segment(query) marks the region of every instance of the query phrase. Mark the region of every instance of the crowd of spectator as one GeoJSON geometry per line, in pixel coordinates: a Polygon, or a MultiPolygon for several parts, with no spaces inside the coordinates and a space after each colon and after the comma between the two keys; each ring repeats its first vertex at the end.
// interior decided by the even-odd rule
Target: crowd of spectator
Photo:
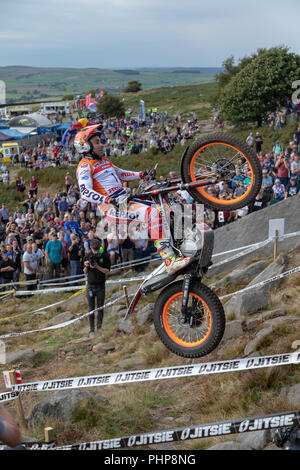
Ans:
{"type": "Polygon", "coordinates": [[[106,155],[116,157],[137,154],[141,152],[156,151],[166,154],[172,151],[175,145],[180,144],[184,146],[188,139],[192,139],[199,129],[199,125],[196,112],[184,122],[182,112],[177,113],[172,120],[167,121],[168,113],[162,113],[154,109],[149,109],[146,114],[146,118],[142,119],[128,115],[126,119],[111,119],[103,120],[104,131],[107,137],[106,150],[106,155]]]}
{"type": "MultiPolygon", "coordinates": [[[[76,276],[83,273],[83,259],[91,251],[91,240],[99,238],[108,251],[112,265],[123,261],[128,263],[128,268],[132,261],[150,257],[156,250],[153,243],[139,225],[131,236],[124,232],[116,234],[113,228],[109,227],[104,217],[99,223],[96,212],[98,205],[88,204],[81,200],[78,186],[72,180],[70,173],[66,171],[65,180],[65,187],[53,195],[48,192],[40,196],[37,177],[33,175],[30,180],[28,189],[25,181],[22,182],[26,196],[12,213],[3,202],[0,211],[0,284],[16,283],[21,279],[26,281],[55,279],[64,276],[76,276]]],[[[141,270],[146,266],[141,266],[134,269],[141,270]]],[[[9,289],[9,286],[3,286],[2,290],[9,289]]],[[[17,178],[16,187],[20,184],[17,178]]],[[[18,284],[12,284],[17,288],[18,284]]]]}
{"type": "MultiPolygon", "coordinates": [[[[276,140],[271,151],[264,153],[263,148],[263,138],[259,132],[254,133],[250,132],[246,139],[246,143],[255,151],[261,164],[262,170],[262,185],[260,190],[254,201],[243,208],[233,211],[213,211],[206,208],[206,221],[213,229],[230,223],[251,213],[262,209],[283,200],[294,196],[300,193],[300,125],[299,125],[288,146],[283,146],[278,139],[276,140]]],[[[212,185],[207,188],[207,192],[221,199],[229,200],[235,197],[241,196],[247,189],[251,180],[251,175],[247,162],[243,163],[239,161],[235,169],[235,173],[231,185],[223,184],[212,185]]]]}

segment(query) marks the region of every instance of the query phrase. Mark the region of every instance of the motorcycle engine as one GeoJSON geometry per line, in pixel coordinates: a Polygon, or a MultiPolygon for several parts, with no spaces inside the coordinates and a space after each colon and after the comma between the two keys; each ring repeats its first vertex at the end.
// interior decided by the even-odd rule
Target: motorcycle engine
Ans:
{"type": "Polygon", "coordinates": [[[193,230],[187,233],[179,248],[183,256],[194,256],[192,257],[199,256],[199,263],[201,267],[206,267],[211,265],[211,261],[213,252],[214,244],[214,231],[209,227],[205,224],[201,224],[200,226],[196,226],[193,230]]]}

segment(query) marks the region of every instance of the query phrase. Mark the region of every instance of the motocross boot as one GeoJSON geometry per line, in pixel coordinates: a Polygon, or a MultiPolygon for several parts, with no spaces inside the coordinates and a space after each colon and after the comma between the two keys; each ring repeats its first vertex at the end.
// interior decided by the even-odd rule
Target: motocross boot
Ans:
{"type": "Polygon", "coordinates": [[[192,257],[177,256],[174,252],[168,239],[161,239],[154,242],[154,244],[161,256],[165,264],[167,273],[171,275],[185,267],[192,261],[192,257]]]}

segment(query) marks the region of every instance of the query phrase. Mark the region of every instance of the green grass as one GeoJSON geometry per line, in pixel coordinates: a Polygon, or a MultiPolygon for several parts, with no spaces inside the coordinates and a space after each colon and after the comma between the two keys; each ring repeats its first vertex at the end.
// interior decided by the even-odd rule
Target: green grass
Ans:
{"type": "Polygon", "coordinates": [[[181,86],[191,84],[205,83],[215,81],[215,75],[206,71],[199,73],[187,73],[183,71],[176,73],[169,69],[143,70],[136,72],[132,71],[128,74],[121,71],[91,68],[46,68],[24,67],[2,67],[0,70],[0,79],[6,83],[7,96],[7,100],[20,101],[34,101],[41,100],[47,97],[54,98],[68,94],[85,94],[91,89],[102,89],[112,93],[120,93],[127,85],[130,80],[137,80],[141,83],[144,90],[160,87],[181,86]]]}
{"type": "Polygon", "coordinates": [[[145,104],[145,111],[154,107],[158,107],[158,111],[164,112],[168,110],[169,118],[181,111],[184,117],[190,116],[195,110],[197,113],[198,119],[206,119],[210,118],[212,112],[212,108],[210,104],[211,97],[216,90],[217,86],[215,82],[212,83],[191,85],[154,89],[133,94],[124,94],[119,96],[123,99],[126,107],[134,109],[134,113],[139,114],[140,100],[144,100],[145,104]]]}
{"type": "Polygon", "coordinates": [[[239,137],[244,140],[246,139],[250,132],[259,132],[263,138],[264,142],[262,148],[264,153],[272,151],[272,149],[276,141],[278,139],[283,147],[288,146],[289,142],[293,140],[293,135],[298,126],[298,122],[294,123],[287,124],[283,129],[272,129],[267,126],[259,127],[259,128],[250,125],[246,127],[237,127],[230,130],[230,133],[239,137]]]}

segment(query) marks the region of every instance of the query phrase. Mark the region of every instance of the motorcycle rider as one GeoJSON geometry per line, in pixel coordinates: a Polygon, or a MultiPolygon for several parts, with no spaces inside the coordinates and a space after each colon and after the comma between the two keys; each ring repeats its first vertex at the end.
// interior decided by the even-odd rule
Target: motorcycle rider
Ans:
{"type": "Polygon", "coordinates": [[[153,202],[136,199],[131,200],[127,205],[127,209],[125,215],[115,208],[126,199],[126,192],[122,185],[122,181],[130,181],[140,179],[147,179],[148,172],[133,172],[121,169],[112,164],[103,154],[103,147],[106,141],[102,126],[98,124],[89,126],[79,131],[76,135],[74,141],[74,145],[77,151],[82,157],[78,165],[76,173],[80,190],[81,198],[92,203],[98,203],[98,205],[110,204],[110,209],[105,212],[106,219],[115,223],[129,223],[133,221],[141,223],[147,223],[149,230],[149,234],[153,241],[165,264],[168,274],[171,275],[188,265],[193,257],[177,256],[172,248],[165,225],[162,220],[160,212],[155,206],[153,202]]]}

